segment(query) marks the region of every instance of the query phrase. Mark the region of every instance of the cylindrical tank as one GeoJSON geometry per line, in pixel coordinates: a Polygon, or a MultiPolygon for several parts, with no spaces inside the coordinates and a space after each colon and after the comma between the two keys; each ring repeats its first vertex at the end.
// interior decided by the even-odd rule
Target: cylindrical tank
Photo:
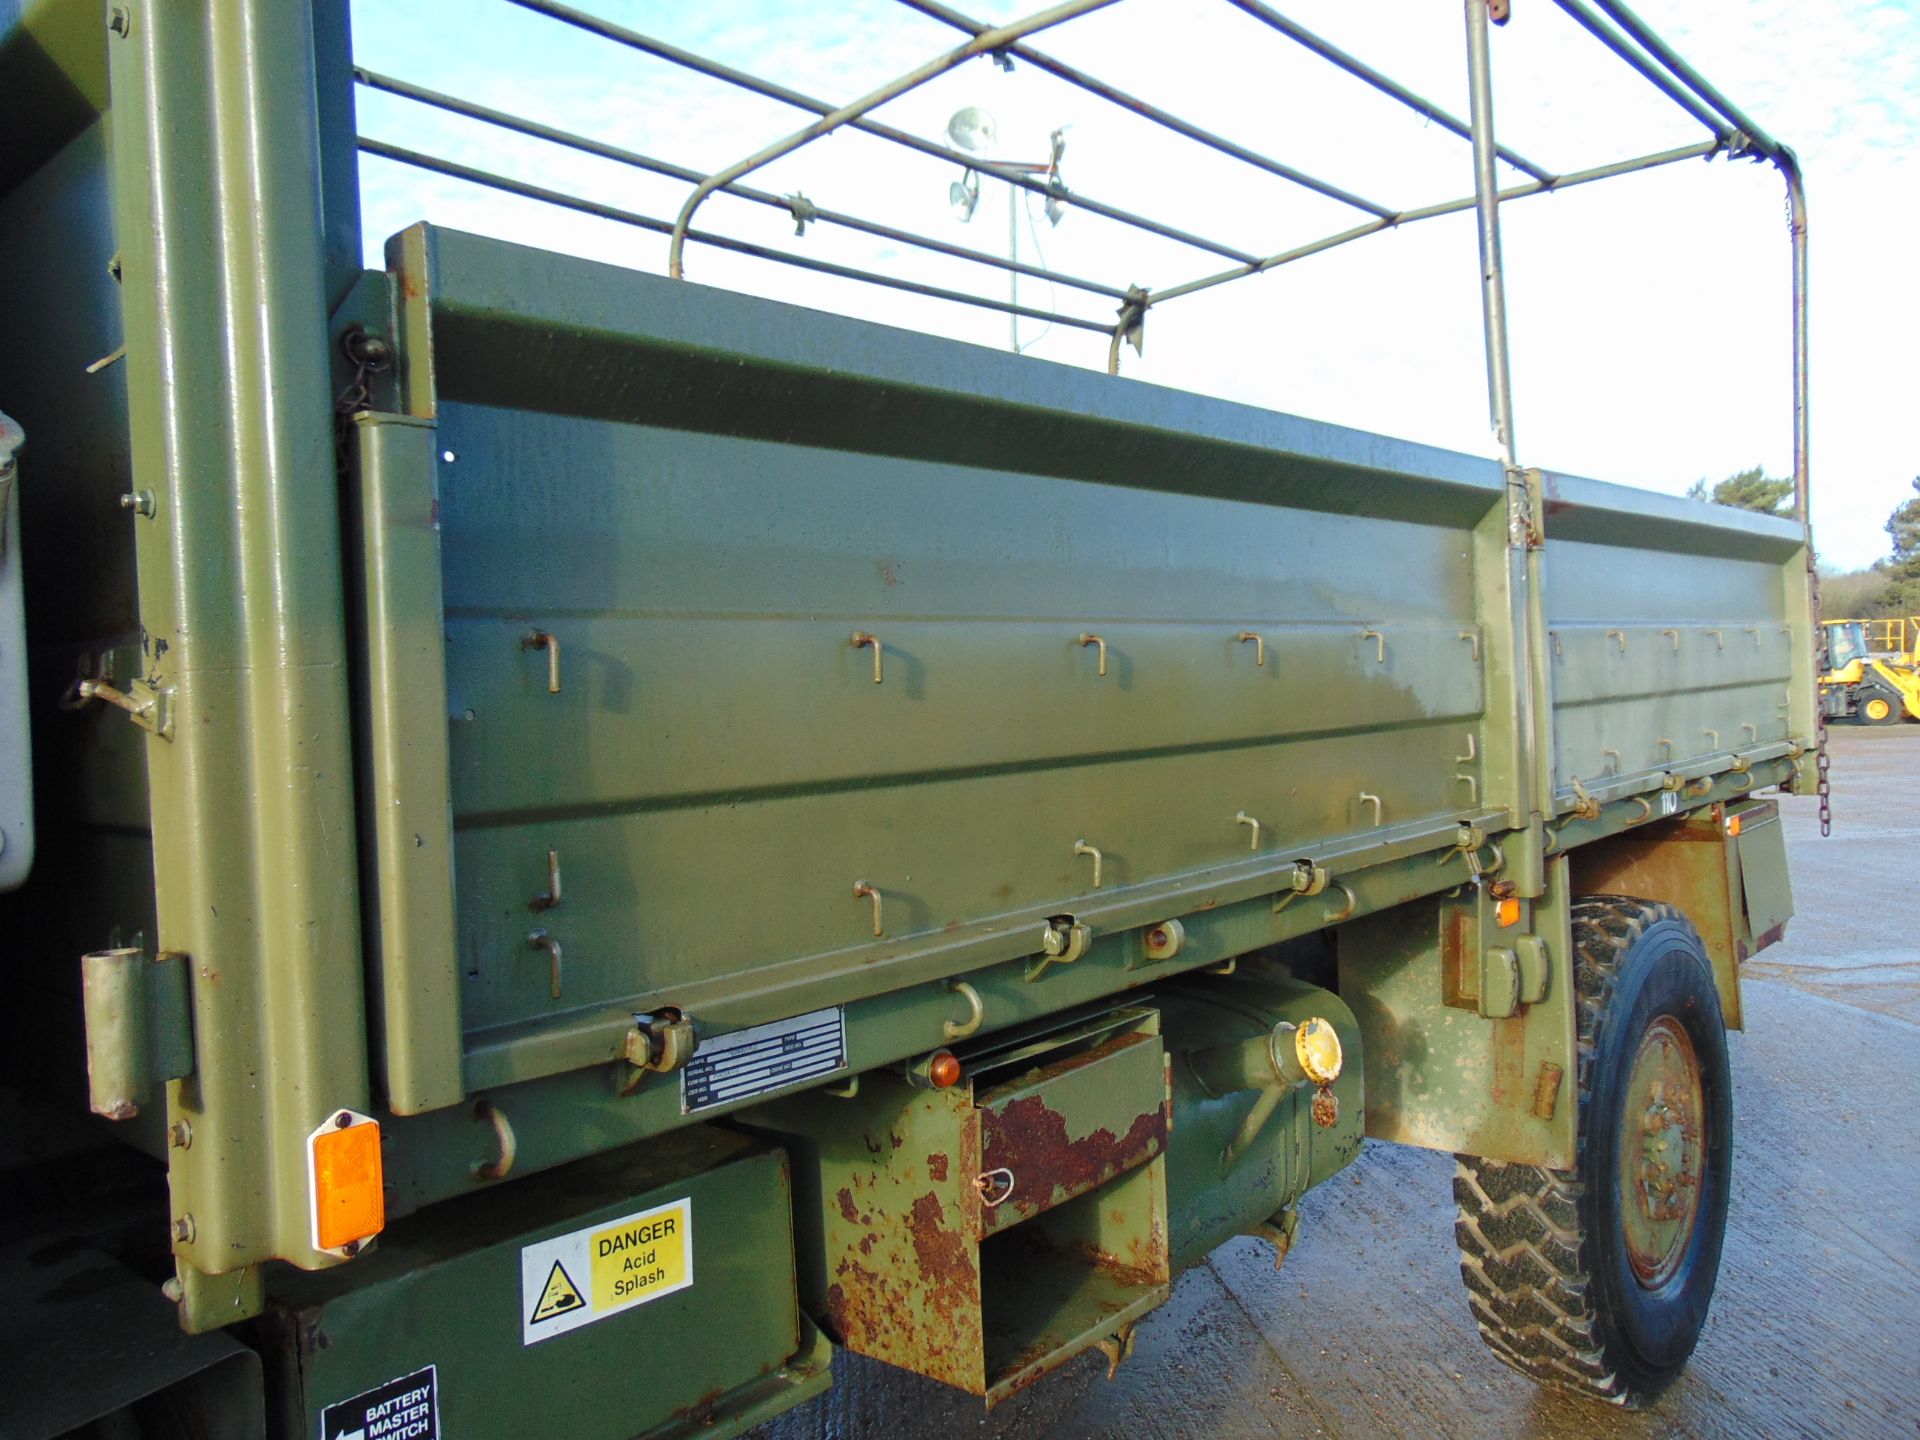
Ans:
{"type": "MultiPolygon", "coordinates": [[[[1307,1189],[1331,1177],[1358,1156],[1364,1129],[1363,1071],[1358,1022],[1336,994],[1298,980],[1270,963],[1243,960],[1235,974],[1172,982],[1155,993],[1171,1068],[1173,1122],[1166,1149],[1170,1260],[1176,1272],[1203,1259],[1221,1243],[1279,1216],[1307,1189]],[[1317,1018],[1332,1024],[1344,1053],[1340,1073],[1329,1088],[1338,1107],[1332,1126],[1318,1124],[1313,1113],[1317,1089],[1312,1083],[1286,1084],[1266,1121],[1251,1137],[1240,1134],[1264,1093],[1257,1087],[1222,1092],[1221,1079],[1232,1067],[1204,1062],[1196,1068],[1192,1056],[1250,1042],[1255,1051],[1280,1021],[1300,1025],[1317,1018]]],[[[1244,1077],[1255,1080],[1259,1067],[1248,1065],[1244,1077]]]]}

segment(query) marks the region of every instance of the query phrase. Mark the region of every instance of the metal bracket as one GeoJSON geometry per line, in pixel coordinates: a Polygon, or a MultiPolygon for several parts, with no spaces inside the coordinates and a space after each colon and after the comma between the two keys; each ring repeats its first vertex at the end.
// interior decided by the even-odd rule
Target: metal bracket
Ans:
{"type": "Polygon", "coordinates": [[[124,692],[104,680],[82,679],[77,684],[75,692],[82,703],[91,700],[99,700],[125,711],[136,725],[161,739],[171,740],[173,736],[171,701],[172,687],[155,688],[140,680],[132,681],[124,692]]]}
{"type": "Polygon", "coordinates": [[[17,475],[17,453],[25,440],[24,432],[18,423],[0,411],[0,558],[4,558],[7,549],[9,509],[12,487],[17,475]]]}
{"type": "Polygon", "coordinates": [[[1265,1221],[1257,1222],[1249,1228],[1248,1233],[1258,1238],[1264,1239],[1273,1245],[1275,1253],[1275,1269],[1280,1271],[1297,1237],[1299,1222],[1299,1214],[1296,1208],[1289,1207],[1265,1221]]]}
{"type": "Polygon", "coordinates": [[[1114,1334],[1099,1341],[1096,1348],[1110,1362],[1106,1378],[1110,1381],[1114,1379],[1121,1364],[1133,1355],[1135,1346],[1136,1323],[1130,1321],[1114,1334]]]}
{"type": "Polygon", "coordinates": [[[150,1100],[154,1085],[191,1075],[195,1064],[186,955],[171,951],[151,958],[138,948],[121,948],[89,953],[81,960],[90,1108],[110,1120],[133,1119],[150,1100]]]}

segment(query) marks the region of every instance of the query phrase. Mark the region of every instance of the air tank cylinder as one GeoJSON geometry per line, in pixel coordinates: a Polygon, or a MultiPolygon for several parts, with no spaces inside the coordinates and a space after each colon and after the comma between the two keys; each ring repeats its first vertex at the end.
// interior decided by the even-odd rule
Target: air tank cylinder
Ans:
{"type": "Polygon", "coordinates": [[[1171,984],[1155,996],[1170,1060],[1174,1120],[1166,1151],[1170,1258],[1176,1271],[1199,1261],[1227,1239],[1275,1224],[1306,1189],[1330,1177],[1358,1157],[1364,1126],[1360,1038],[1356,1019],[1336,994],[1294,979],[1276,966],[1246,962],[1230,977],[1207,976],[1171,984]]]}

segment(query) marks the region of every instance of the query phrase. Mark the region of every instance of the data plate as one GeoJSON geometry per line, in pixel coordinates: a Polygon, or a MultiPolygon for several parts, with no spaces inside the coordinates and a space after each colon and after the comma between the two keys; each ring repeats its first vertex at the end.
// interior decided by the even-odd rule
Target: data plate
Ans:
{"type": "Polygon", "coordinates": [[[838,1006],[704,1040],[682,1072],[682,1113],[691,1114],[792,1087],[801,1082],[834,1074],[845,1067],[844,1011],[838,1006]]]}

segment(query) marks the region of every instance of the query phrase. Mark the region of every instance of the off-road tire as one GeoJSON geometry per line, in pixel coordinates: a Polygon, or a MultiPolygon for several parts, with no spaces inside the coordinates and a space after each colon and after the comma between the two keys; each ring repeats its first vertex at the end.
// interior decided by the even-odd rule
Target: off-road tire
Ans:
{"type": "Polygon", "coordinates": [[[1904,700],[1884,684],[1869,682],[1861,686],[1856,696],[1855,715],[1857,723],[1866,726],[1898,725],[1904,718],[1904,700]],[[1881,709],[1879,714],[1872,713],[1875,708],[1881,709]]]}
{"type": "Polygon", "coordinates": [[[1568,1172],[1459,1155],[1454,1187],[1461,1270],[1481,1336],[1500,1360],[1538,1382],[1634,1409],[1672,1382],[1695,1347],[1714,1287],[1724,1232],[1732,1153],[1731,1091],[1723,1019],[1709,963],[1693,926],[1672,906],[1625,897],[1589,896],[1575,902],[1572,912],[1578,1051],[1576,1166],[1568,1172]],[[1705,1129],[1698,1208],[1672,1277],[1655,1291],[1638,1284],[1628,1261],[1619,1206],[1629,1203],[1616,1179],[1629,1063],[1648,1027],[1663,1014],[1677,1019],[1695,1048],[1702,1091],[1701,1121],[1705,1129]]]}

